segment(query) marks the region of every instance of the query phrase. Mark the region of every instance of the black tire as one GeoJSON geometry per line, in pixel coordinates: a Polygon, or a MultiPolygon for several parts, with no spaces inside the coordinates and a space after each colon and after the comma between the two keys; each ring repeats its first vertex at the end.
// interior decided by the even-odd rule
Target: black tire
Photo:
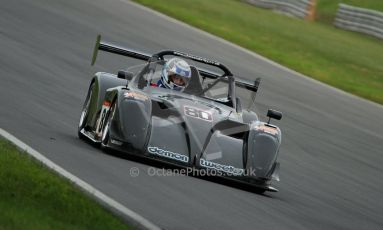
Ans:
{"type": "Polygon", "coordinates": [[[85,137],[81,132],[81,130],[85,127],[87,118],[88,118],[90,103],[93,91],[93,85],[95,84],[92,84],[89,88],[89,90],[85,101],[83,107],[78,127],[78,136],[80,139],[84,139],[85,137]]]}

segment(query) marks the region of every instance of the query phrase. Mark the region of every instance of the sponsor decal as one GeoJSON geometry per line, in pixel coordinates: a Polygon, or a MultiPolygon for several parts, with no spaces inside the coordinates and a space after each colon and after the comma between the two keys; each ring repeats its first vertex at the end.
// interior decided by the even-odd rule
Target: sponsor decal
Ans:
{"type": "Polygon", "coordinates": [[[174,52],[174,54],[180,56],[196,60],[201,61],[206,63],[211,64],[218,66],[220,65],[220,63],[215,61],[204,58],[203,58],[189,54],[179,52],[175,51],[177,52],[174,52]]]}
{"type": "Polygon", "coordinates": [[[245,169],[236,168],[232,166],[228,165],[224,165],[210,161],[204,160],[205,159],[200,159],[200,165],[207,168],[214,169],[218,171],[222,171],[229,174],[236,175],[236,176],[243,175],[245,171],[243,170],[245,169]]]}
{"type": "Polygon", "coordinates": [[[160,148],[156,147],[148,147],[148,152],[152,154],[168,158],[179,161],[185,162],[185,163],[189,162],[189,157],[181,154],[172,152],[170,151],[164,150],[160,148]]]}
{"type": "Polygon", "coordinates": [[[278,130],[276,128],[268,126],[262,125],[260,126],[256,126],[255,129],[259,131],[264,131],[262,132],[268,133],[273,135],[277,135],[278,134],[278,130]]]}
{"type": "Polygon", "coordinates": [[[125,94],[124,92],[124,97],[130,99],[134,99],[144,101],[148,100],[148,97],[145,95],[139,93],[133,92],[126,92],[125,94]]]}
{"type": "Polygon", "coordinates": [[[200,110],[200,109],[187,106],[184,106],[184,114],[188,116],[203,120],[211,122],[213,121],[213,117],[211,112],[207,111],[200,110]]]}

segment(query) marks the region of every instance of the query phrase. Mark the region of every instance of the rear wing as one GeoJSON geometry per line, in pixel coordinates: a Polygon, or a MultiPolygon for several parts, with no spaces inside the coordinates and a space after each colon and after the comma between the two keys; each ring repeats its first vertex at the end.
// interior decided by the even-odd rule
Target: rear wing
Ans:
{"type": "MultiPolygon", "coordinates": [[[[220,69],[224,72],[224,75],[209,71],[201,68],[197,68],[201,76],[215,79],[224,76],[234,76],[229,69],[221,63],[215,61],[189,54],[177,51],[169,50],[165,50],[158,53],[152,55],[130,49],[109,43],[101,41],[101,35],[98,35],[96,41],[93,53],[91,65],[95,64],[97,58],[98,50],[116,54],[141,60],[145,61],[149,61],[155,59],[164,60],[164,56],[169,55],[184,57],[192,60],[198,62],[209,65],[214,66],[220,69]]],[[[260,78],[257,78],[254,82],[236,77],[234,78],[236,86],[250,90],[257,93],[260,82],[260,78]]]]}

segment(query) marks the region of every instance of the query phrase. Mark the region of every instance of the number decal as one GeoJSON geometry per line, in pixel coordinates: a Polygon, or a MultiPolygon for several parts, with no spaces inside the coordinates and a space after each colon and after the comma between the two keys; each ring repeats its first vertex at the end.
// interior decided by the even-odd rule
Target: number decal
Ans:
{"type": "Polygon", "coordinates": [[[212,121],[212,114],[210,112],[206,111],[200,110],[196,108],[185,106],[184,107],[184,111],[185,115],[196,118],[201,119],[207,121],[212,121]]]}

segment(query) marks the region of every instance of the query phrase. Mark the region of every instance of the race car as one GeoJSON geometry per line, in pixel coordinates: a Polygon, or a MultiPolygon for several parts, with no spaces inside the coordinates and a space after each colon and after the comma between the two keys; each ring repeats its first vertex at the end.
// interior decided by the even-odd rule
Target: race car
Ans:
{"type": "Polygon", "coordinates": [[[283,117],[281,112],[269,109],[267,114],[269,118],[267,122],[260,121],[254,104],[255,96],[260,83],[260,77],[252,81],[234,76],[226,66],[219,62],[179,51],[165,50],[151,55],[105,42],[98,35],[91,64],[95,63],[99,50],[108,52],[144,61],[141,65],[132,66],[115,74],[102,72],[97,72],[91,81],[78,125],[79,138],[88,139],[106,149],[111,149],[128,154],[152,159],[202,171],[209,175],[217,176],[254,186],[259,193],[279,191],[270,185],[272,180],[279,180],[279,164],[277,159],[281,142],[281,130],[270,122],[271,118],[279,120],[283,117]],[[190,65],[190,80],[183,90],[175,90],[157,86],[167,60],[175,57],[183,60],[190,65]]]}

